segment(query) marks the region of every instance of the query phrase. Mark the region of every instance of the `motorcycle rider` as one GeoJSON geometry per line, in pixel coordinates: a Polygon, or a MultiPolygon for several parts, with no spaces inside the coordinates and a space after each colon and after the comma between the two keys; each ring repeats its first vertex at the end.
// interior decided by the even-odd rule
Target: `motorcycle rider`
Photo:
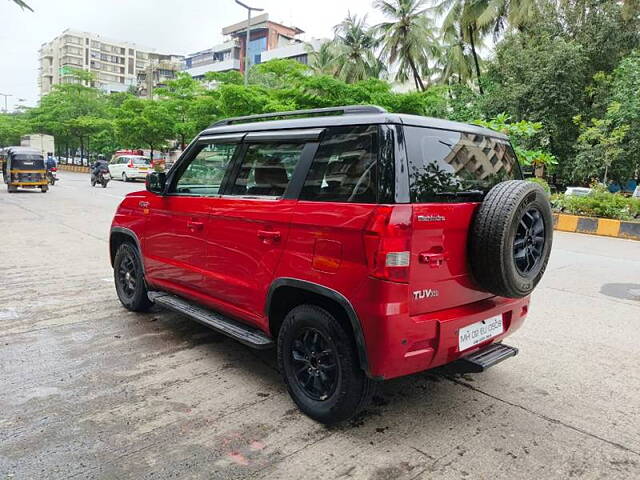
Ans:
{"type": "Polygon", "coordinates": [[[52,184],[54,183],[56,179],[54,173],[53,174],[53,169],[57,168],[57,164],[51,152],[48,152],[47,155],[46,163],[45,163],[47,179],[48,178],[50,179],[50,183],[52,184]]]}
{"type": "Polygon", "coordinates": [[[91,174],[92,178],[97,180],[100,175],[102,170],[108,170],[108,162],[101,156],[99,156],[95,163],[93,165],[91,174]]]}

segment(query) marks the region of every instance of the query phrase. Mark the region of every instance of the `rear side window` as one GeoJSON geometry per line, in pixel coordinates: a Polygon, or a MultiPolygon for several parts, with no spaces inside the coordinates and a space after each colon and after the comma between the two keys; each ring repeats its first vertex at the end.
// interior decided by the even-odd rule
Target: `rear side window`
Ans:
{"type": "Polygon", "coordinates": [[[509,143],[502,139],[469,133],[430,129],[419,127],[405,127],[405,133],[408,158],[411,201],[415,203],[430,202],[448,202],[480,200],[495,184],[507,180],[523,178],[515,155],[509,143]]]}
{"type": "Polygon", "coordinates": [[[305,144],[292,144],[280,143],[278,144],[249,144],[241,164],[240,169],[229,195],[269,196],[280,197],[284,194],[300,157],[305,144]]]}
{"type": "Polygon", "coordinates": [[[377,190],[378,126],[355,126],[332,128],[327,130],[324,135],[306,178],[300,197],[304,200],[332,202],[375,203],[377,199],[377,190]]]}

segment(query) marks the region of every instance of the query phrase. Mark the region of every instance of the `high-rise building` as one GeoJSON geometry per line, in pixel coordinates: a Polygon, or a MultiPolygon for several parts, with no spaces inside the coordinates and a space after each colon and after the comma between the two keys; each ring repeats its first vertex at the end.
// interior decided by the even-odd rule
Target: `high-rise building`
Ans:
{"type": "Polygon", "coordinates": [[[80,69],[93,73],[95,78],[90,84],[107,92],[122,92],[132,88],[143,95],[152,95],[152,90],[168,78],[172,78],[180,68],[184,57],[179,55],[161,54],[150,48],[143,48],[133,43],[109,40],[96,34],[68,29],[49,42],[42,45],[39,52],[40,60],[39,82],[40,94],[44,95],[50,92],[54,84],[80,82],[73,74],[73,69],[80,69]]]}
{"type": "MultiPolygon", "coordinates": [[[[305,32],[298,28],[287,26],[269,20],[269,15],[265,13],[251,19],[250,39],[248,47],[250,65],[256,64],[278,58],[290,58],[306,64],[309,48],[317,49],[325,40],[312,40],[308,44],[296,37],[305,32]]],[[[183,69],[194,78],[203,78],[206,72],[244,71],[244,64],[248,19],[230,26],[224,27],[222,31],[225,41],[218,45],[186,56],[183,69]]]]}

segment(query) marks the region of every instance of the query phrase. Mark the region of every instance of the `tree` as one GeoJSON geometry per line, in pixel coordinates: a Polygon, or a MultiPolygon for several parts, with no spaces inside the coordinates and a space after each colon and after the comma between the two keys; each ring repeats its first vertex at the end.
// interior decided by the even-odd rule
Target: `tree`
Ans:
{"type": "Polygon", "coordinates": [[[203,126],[203,123],[209,123],[215,116],[214,112],[204,117],[208,117],[204,122],[202,118],[203,114],[198,104],[204,93],[204,89],[201,83],[193,78],[188,74],[183,72],[179,72],[174,79],[167,81],[165,87],[156,89],[155,93],[162,98],[162,104],[171,116],[171,122],[174,134],[178,137],[181,148],[184,149],[188,139],[193,138],[203,126]]]}
{"type": "Polygon", "coordinates": [[[381,57],[391,65],[397,65],[395,80],[405,82],[411,76],[417,90],[425,90],[425,85],[422,79],[423,74],[430,77],[429,60],[438,55],[438,47],[434,32],[434,28],[430,19],[426,14],[426,0],[376,0],[373,5],[392,20],[375,26],[376,31],[381,37],[381,57]]]}
{"type": "Polygon", "coordinates": [[[0,148],[15,145],[19,145],[21,136],[28,133],[28,126],[26,116],[25,114],[0,114],[0,148]]]}
{"type": "Polygon", "coordinates": [[[22,8],[23,10],[26,9],[32,12],[34,11],[27,3],[22,0],[12,0],[15,4],[22,8]]]}
{"type": "Polygon", "coordinates": [[[478,87],[480,94],[485,93],[481,81],[480,58],[477,50],[481,42],[482,32],[478,22],[478,18],[486,8],[486,0],[442,0],[432,9],[437,16],[445,14],[441,28],[443,38],[458,38],[464,43],[469,45],[477,80],[478,87]]]}
{"type": "Polygon", "coordinates": [[[332,42],[324,42],[317,51],[311,46],[307,44],[307,52],[309,60],[309,67],[312,72],[317,75],[335,75],[337,68],[336,62],[337,58],[337,54],[335,48],[335,44],[332,42]]]}
{"type": "Polygon", "coordinates": [[[151,159],[153,160],[154,151],[165,146],[167,141],[173,137],[172,117],[167,107],[158,101],[149,99],[129,98],[122,105],[116,121],[116,129],[124,147],[135,148],[146,147],[151,150],[151,159]]]}
{"type": "Polygon", "coordinates": [[[336,54],[336,76],[347,83],[351,83],[373,77],[378,78],[384,69],[382,62],[376,57],[375,50],[379,43],[371,29],[366,25],[366,16],[360,18],[350,14],[341,23],[334,27],[335,37],[333,42],[336,54]]]}

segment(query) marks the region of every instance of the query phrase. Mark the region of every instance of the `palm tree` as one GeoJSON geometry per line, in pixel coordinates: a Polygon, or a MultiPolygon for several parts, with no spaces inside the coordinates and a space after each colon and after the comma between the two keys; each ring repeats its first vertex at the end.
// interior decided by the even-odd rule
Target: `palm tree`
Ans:
{"type": "Polygon", "coordinates": [[[432,9],[437,16],[445,14],[442,26],[443,37],[445,37],[455,30],[463,42],[469,45],[477,79],[478,86],[480,94],[484,94],[480,79],[480,61],[477,49],[484,31],[479,27],[478,19],[482,13],[486,10],[488,0],[442,0],[432,9]]]}
{"type": "Polygon", "coordinates": [[[473,79],[473,70],[474,62],[469,49],[464,41],[460,32],[456,28],[452,28],[442,34],[442,43],[439,56],[436,63],[435,68],[439,70],[439,80],[443,83],[449,84],[453,82],[463,84],[467,84],[473,79]]]}
{"type": "Polygon", "coordinates": [[[27,9],[33,12],[33,9],[27,4],[22,0],[12,0],[12,1],[23,9],[27,9]]]}
{"type": "Polygon", "coordinates": [[[380,34],[382,49],[381,53],[382,59],[393,65],[397,65],[396,80],[403,82],[412,77],[417,90],[424,90],[425,86],[420,74],[430,75],[429,59],[437,56],[438,45],[435,37],[433,24],[427,14],[426,0],[376,0],[373,5],[392,21],[384,22],[375,27],[376,32],[380,34]]]}
{"type": "Polygon", "coordinates": [[[327,75],[335,75],[337,67],[336,66],[336,53],[335,44],[332,42],[325,42],[316,51],[311,45],[307,45],[307,49],[309,61],[308,65],[314,74],[327,75]]]}
{"type": "MultiPolygon", "coordinates": [[[[499,33],[509,27],[519,29],[525,27],[540,11],[540,5],[538,0],[488,0],[483,12],[478,16],[477,21],[479,28],[484,31],[492,30],[495,38],[499,33]]],[[[482,0],[481,3],[486,3],[482,0]]]]}
{"type": "Polygon", "coordinates": [[[351,83],[374,77],[378,77],[384,68],[381,61],[376,57],[375,51],[378,45],[378,41],[372,31],[366,24],[366,15],[361,18],[350,14],[339,24],[334,27],[335,36],[332,47],[335,51],[335,75],[346,82],[351,83]]]}

